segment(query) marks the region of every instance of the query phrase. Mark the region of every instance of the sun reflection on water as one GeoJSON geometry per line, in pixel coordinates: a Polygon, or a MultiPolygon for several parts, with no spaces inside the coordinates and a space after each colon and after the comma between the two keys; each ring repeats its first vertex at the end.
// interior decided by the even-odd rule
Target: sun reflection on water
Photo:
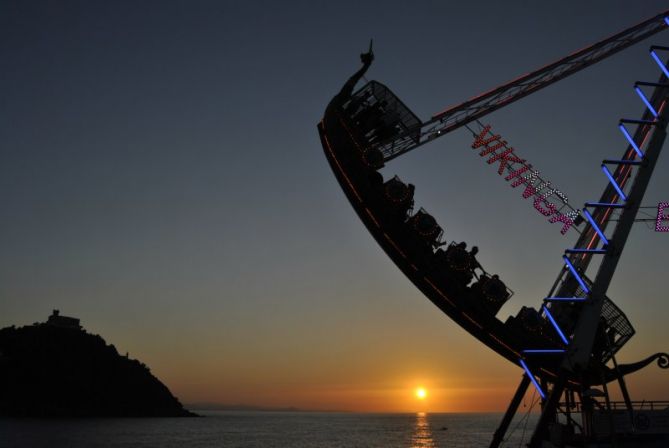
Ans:
{"type": "Polygon", "coordinates": [[[428,421],[426,412],[420,412],[416,414],[416,419],[411,439],[411,448],[432,448],[436,447],[428,421]]]}

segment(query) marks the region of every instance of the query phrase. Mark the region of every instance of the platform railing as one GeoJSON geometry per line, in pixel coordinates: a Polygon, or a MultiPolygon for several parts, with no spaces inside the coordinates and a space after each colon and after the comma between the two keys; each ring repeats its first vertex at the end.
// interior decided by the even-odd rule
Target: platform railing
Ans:
{"type": "MultiPolygon", "coordinates": [[[[665,411],[669,413],[669,400],[659,400],[649,401],[643,400],[641,401],[631,401],[632,409],[636,411],[665,411]]],[[[578,413],[582,412],[582,403],[580,402],[570,403],[569,408],[566,403],[563,402],[559,405],[561,409],[568,410],[571,412],[578,413]]],[[[624,401],[610,401],[611,410],[616,411],[628,411],[627,406],[624,401]]],[[[605,406],[603,402],[601,406],[605,406]]]]}

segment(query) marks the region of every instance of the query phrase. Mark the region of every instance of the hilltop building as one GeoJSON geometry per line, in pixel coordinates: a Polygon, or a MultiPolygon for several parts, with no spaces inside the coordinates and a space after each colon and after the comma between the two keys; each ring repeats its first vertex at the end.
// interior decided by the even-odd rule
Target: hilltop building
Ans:
{"type": "Polygon", "coordinates": [[[68,328],[72,329],[81,330],[80,319],[61,315],[58,309],[54,309],[51,316],[50,315],[45,325],[49,325],[61,328],[68,328]]]}

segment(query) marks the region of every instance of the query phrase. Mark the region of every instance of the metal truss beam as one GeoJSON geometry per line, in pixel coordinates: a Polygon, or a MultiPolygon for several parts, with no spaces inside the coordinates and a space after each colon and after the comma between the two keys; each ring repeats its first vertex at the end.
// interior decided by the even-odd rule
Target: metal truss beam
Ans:
{"type": "Polygon", "coordinates": [[[390,141],[382,142],[379,148],[383,153],[385,161],[391,160],[486,115],[599,62],[612,55],[669,27],[669,9],[645,21],[552,63],[437,114],[421,125],[419,132],[420,138],[416,142],[415,137],[417,129],[411,129],[390,141]]]}

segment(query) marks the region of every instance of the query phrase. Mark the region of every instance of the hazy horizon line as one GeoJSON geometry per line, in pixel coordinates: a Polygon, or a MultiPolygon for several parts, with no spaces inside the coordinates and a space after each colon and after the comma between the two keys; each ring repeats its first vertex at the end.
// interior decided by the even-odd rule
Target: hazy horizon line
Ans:
{"type": "Polygon", "coordinates": [[[340,409],[317,409],[301,408],[294,406],[270,406],[242,404],[230,404],[211,402],[195,402],[193,403],[184,403],[184,407],[191,411],[229,411],[252,412],[291,412],[334,413],[369,414],[466,414],[503,414],[505,411],[413,411],[409,410],[403,411],[384,411],[380,410],[372,411],[360,411],[340,409]]]}

